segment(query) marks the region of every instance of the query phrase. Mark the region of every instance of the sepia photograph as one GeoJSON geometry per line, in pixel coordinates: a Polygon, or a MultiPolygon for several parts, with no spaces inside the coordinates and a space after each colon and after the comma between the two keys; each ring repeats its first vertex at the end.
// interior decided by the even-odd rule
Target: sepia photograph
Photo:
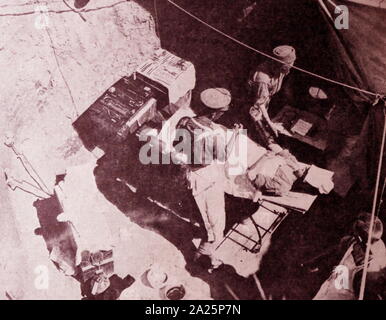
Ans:
{"type": "Polygon", "coordinates": [[[142,317],[197,318],[203,315],[238,317],[245,313],[243,300],[386,300],[386,203],[386,0],[0,0],[0,296],[0,300],[106,300],[145,301],[139,310],[142,317]]]}

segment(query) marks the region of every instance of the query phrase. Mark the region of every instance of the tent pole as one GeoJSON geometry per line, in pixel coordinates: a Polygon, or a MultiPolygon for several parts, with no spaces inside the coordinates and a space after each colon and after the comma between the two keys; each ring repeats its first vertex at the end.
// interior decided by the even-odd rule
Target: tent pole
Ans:
{"type": "Polygon", "coordinates": [[[383,108],[384,120],[383,133],[380,152],[377,175],[375,187],[371,217],[368,236],[364,263],[364,267],[362,275],[360,290],[359,296],[358,300],[364,300],[364,294],[365,290],[368,267],[369,262],[371,245],[373,229],[375,220],[375,215],[377,204],[378,192],[381,176],[383,158],[386,136],[386,102],[383,108]]]}
{"type": "Polygon", "coordinates": [[[325,12],[329,18],[333,21],[333,18],[330,12],[323,1],[324,0],[318,0],[319,3],[321,7],[325,12]]]}
{"type": "Polygon", "coordinates": [[[341,13],[342,11],[339,6],[338,6],[331,0],[327,0],[334,8],[335,9],[335,13],[341,13]]]}

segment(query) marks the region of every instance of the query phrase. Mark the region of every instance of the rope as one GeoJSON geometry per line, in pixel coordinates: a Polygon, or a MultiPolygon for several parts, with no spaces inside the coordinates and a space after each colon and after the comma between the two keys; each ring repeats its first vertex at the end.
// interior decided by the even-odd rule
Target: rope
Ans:
{"type": "Polygon", "coordinates": [[[359,296],[359,300],[364,300],[364,294],[365,290],[368,267],[370,256],[371,243],[375,218],[375,213],[377,205],[378,195],[379,186],[381,177],[382,166],[384,150],[386,137],[386,114],[385,110],[386,106],[385,104],[383,111],[384,115],[384,123],[382,140],[381,144],[377,175],[375,188],[373,202],[371,217],[369,228],[369,232],[366,246],[366,250],[364,263],[364,267],[362,276],[359,296]]]}
{"type": "Polygon", "coordinates": [[[81,13],[74,8],[69,5],[66,0],[63,0],[63,2],[69,9],[75,13],[77,13],[84,22],[88,22],[87,21],[81,13]]]}
{"type": "MultiPolygon", "coordinates": [[[[63,73],[56,51],[52,37],[49,31],[47,26],[45,26],[44,29],[45,30],[48,37],[49,42],[50,42],[49,46],[51,47],[52,51],[57,67],[65,85],[72,103],[75,113],[78,118],[79,114],[75,101],[75,100],[69,85],[63,73]]],[[[60,108],[67,118],[73,121],[73,116],[68,115],[63,108],[59,105],[60,108]]],[[[34,4],[41,5],[40,0],[36,0],[34,4]]],[[[62,2],[66,3],[64,0],[62,2]]],[[[48,10],[47,13],[49,12],[48,10]]]]}
{"type": "Polygon", "coordinates": [[[344,87],[376,97],[384,97],[384,96],[370,91],[353,86],[347,84],[342,82],[325,77],[302,68],[295,66],[290,65],[273,56],[272,56],[254,48],[233,37],[214,27],[196,16],[177,4],[171,0],[166,0],[171,4],[194,19],[203,24],[209,28],[240,45],[259,54],[282,64],[289,65],[294,69],[304,73],[323,80],[344,87]]]}
{"type": "MultiPolygon", "coordinates": [[[[121,4],[128,3],[128,0],[123,0],[112,4],[88,9],[82,9],[76,12],[86,13],[91,12],[100,11],[98,10],[113,8],[121,4]]],[[[10,13],[0,14],[0,17],[12,16],[16,16],[33,15],[37,13],[34,11],[25,11],[27,12],[14,13],[10,13]]],[[[47,13],[51,13],[58,14],[74,12],[74,10],[72,9],[65,9],[61,10],[48,10],[47,13]]],[[[55,1],[51,3],[49,4],[61,2],[59,1],[55,1]]],[[[28,3],[27,2],[26,7],[27,5],[29,6],[33,4],[28,3]]],[[[38,4],[39,4],[38,0],[36,0],[38,4]]]]}
{"type": "MultiPolygon", "coordinates": [[[[53,40],[49,31],[47,27],[44,28],[48,36],[48,38],[50,42],[50,46],[52,50],[54,58],[58,68],[59,72],[68,91],[76,116],[78,117],[79,115],[78,109],[73,95],[67,80],[63,73],[54,45],[53,40]]],[[[66,117],[73,121],[73,117],[67,114],[66,113],[66,117]]]]}

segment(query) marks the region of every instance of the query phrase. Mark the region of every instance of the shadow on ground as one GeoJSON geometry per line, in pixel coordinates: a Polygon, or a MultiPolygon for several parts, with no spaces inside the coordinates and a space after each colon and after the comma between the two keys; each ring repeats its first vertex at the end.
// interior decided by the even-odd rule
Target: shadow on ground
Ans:
{"type": "MultiPolygon", "coordinates": [[[[199,229],[175,216],[134,193],[119,182],[112,181],[112,167],[111,162],[105,162],[101,161],[96,169],[95,174],[98,187],[100,190],[109,201],[118,207],[120,211],[141,227],[155,232],[163,237],[173,244],[183,255],[186,261],[186,269],[192,276],[197,277],[208,283],[211,289],[211,296],[215,299],[233,299],[226,286],[232,290],[237,296],[243,299],[255,299],[260,298],[252,279],[246,279],[237,275],[232,267],[228,266],[223,266],[211,274],[208,271],[209,261],[201,260],[197,262],[193,261],[196,248],[191,240],[202,237],[202,230],[199,229]]],[[[165,186],[161,184],[157,187],[161,189],[165,186]]]]}
{"type": "MultiPolygon", "coordinates": [[[[342,199],[334,194],[320,196],[306,215],[296,214],[291,214],[274,233],[270,247],[262,262],[258,276],[261,280],[266,294],[274,299],[310,299],[314,296],[322,282],[327,278],[337,258],[334,254],[324,260],[318,265],[319,272],[309,272],[310,268],[301,267],[301,264],[318,255],[326,249],[338,243],[340,238],[348,232],[347,228],[351,223],[355,215],[344,206],[342,199]]],[[[114,181],[114,177],[117,173],[117,161],[104,157],[93,174],[95,174],[98,187],[107,199],[115,205],[128,217],[139,226],[157,233],[172,243],[185,257],[187,270],[193,276],[198,277],[209,284],[213,299],[233,299],[226,287],[230,288],[241,299],[261,299],[252,277],[246,279],[236,274],[235,270],[230,266],[224,266],[210,274],[207,270],[207,264],[193,261],[194,254],[196,249],[192,242],[193,239],[202,237],[202,230],[186,222],[146,200],[143,191],[135,194],[121,183],[114,181]]],[[[227,197],[227,212],[239,212],[238,216],[228,217],[228,227],[245,216],[252,213],[257,209],[248,201],[227,197]]],[[[149,176],[142,172],[144,182],[143,189],[147,184],[154,194],[165,192],[165,180],[162,184],[155,175],[149,176]]],[[[189,207],[179,213],[190,217],[198,215],[198,208],[189,207]]],[[[138,170],[134,168],[127,167],[118,169],[123,171],[138,170]]],[[[179,198],[178,190],[174,197],[179,198]]]]}
{"type": "MultiPolygon", "coordinates": [[[[77,247],[71,223],[58,221],[57,217],[62,213],[62,209],[56,196],[52,196],[51,198],[35,201],[34,206],[37,211],[40,227],[35,230],[36,236],[42,236],[45,242],[52,261],[57,268],[63,272],[69,274],[74,272],[73,276],[80,284],[80,288],[81,294],[85,300],[114,300],[118,298],[121,292],[132,284],[135,280],[129,274],[123,279],[114,274],[109,278],[110,284],[109,288],[103,293],[96,295],[92,295],[92,279],[83,279],[80,268],[75,266],[77,247]]],[[[82,251],[82,255],[89,253],[86,251],[82,251]]]]}

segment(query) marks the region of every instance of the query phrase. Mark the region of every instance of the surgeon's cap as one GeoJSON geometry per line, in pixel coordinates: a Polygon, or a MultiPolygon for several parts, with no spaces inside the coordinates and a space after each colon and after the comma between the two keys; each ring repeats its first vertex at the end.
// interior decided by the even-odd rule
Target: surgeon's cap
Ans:
{"type": "Polygon", "coordinates": [[[203,104],[209,108],[214,109],[227,109],[229,106],[231,102],[232,98],[231,99],[231,94],[227,89],[221,88],[210,88],[203,91],[200,96],[203,103],[203,104]]]}
{"type": "Polygon", "coordinates": [[[275,48],[274,47],[273,53],[277,59],[278,59],[284,62],[284,63],[291,64],[296,60],[296,53],[295,49],[291,46],[287,45],[282,45],[275,48]]]}

